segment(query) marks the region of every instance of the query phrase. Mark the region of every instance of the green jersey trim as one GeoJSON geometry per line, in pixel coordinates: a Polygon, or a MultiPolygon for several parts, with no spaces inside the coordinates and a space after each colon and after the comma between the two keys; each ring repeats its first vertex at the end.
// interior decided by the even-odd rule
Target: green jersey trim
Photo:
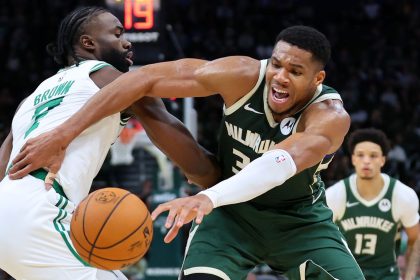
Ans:
{"type": "Polygon", "coordinates": [[[68,213],[61,208],[64,208],[67,203],[67,199],[65,199],[66,201],[65,205],[63,207],[59,207],[59,212],[55,219],[53,221],[53,225],[56,230],[61,236],[66,245],[74,257],[81,262],[84,266],[89,267],[90,267],[90,265],[82,259],[73,246],[70,240],[69,231],[66,231],[64,226],[61,222],[66,218],[67,214],[68,213]]]}
{"type": "Polygon", "coordinates": [[[101,63],[97,64],[90,69],[89,73],[92,73],[101,69],[108,66],[111,67],[115,68],[113,66],[105,62],[99,62],[101,63]]]}
{"type": "Polygon", "coordinates": [[[89,60],[83,60],[85,61],[81,61],[77,64],[74,64],[60,69],[57,73],[58,73],[69,70],[70,69],[82,64],[88,61],[89,60]]]}
{"type": "MultiPolygon", "coordinates": [[[[43,181],[45,181],[45,179],[48,173],[47,171],[41,168],[31,172],[30,175],[43,181]]],[[[66,196],[62,187],[55,179],[53,182],[53,187],[56,192],[62,196],[67,199],[67,196],[66,196]]]]}

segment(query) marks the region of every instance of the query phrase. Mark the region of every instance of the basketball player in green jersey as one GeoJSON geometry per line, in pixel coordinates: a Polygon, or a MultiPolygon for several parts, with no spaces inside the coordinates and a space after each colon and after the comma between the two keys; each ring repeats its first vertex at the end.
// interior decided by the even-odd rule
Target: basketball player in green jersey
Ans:
{"type": "Polygon", "coordinates": [[[265,263],[277,271],[289,273],[290,279],[363,279],[363,274],[344,243],[344,238],[332,221],[332,213],[325,203],[325,188],[319,174],[320,169],[326,168],[334,153],[340,146],[350,126],[350,118],[344,109],[339,94],[333,89],[322,84],[326,74],[324,68],[330,57],[330,44],[323,34],[313,28],[304,26],[294,26],[285,29],[279,34],[270,59],[261,61],[242,56],[225,57],[212,61],[186,59],[149,65],[123,75],[103,89],[82,109],[57,129],[27,142],[13,162],[11,177],[18,178],[35,167],[50,166],[56,162],[51,155],[61,154],[76,135],[103,117],[119,111],[144,96],[179,97],[195,96],[200,97],[219,94],[223,97],[225,108],[221,128],[219,157],[224,180],[192,197],[177,199],[161,205],[152,214],[154,218],[164,211],[170,211],[165,226],[170,230],[164,240],[169,243],[176,235],[182,225],[194,219],[195,223],[191,231],[180,279],[187,280],[244,280],[248,272],[257,264],[265,263]]]}
{"type": "Polygon", "coordinates": [[[376,129],[361,129],[353,132],[349,137],[349,150],[352,154],[351,159],[356,173],[327,189],[327,202],[334,213],[334,220],[346,238],[348,245],[368,280],[399,280],[399,270],[396,263],[395,246],[397,232],[402,225],[408,237],[408,256],[410,255],[413,245],[418,237],[419,231],[419,201],[414,190],[395,179],[380,172],[386,161],[385,155],[389,152],[389,143],[384,133],[376,129]]]}

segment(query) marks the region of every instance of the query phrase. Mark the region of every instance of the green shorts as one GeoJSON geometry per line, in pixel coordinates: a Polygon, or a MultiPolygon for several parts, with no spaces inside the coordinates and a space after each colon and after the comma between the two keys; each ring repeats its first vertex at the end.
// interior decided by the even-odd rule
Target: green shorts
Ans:
{"type": "Polygon", "coordinates": [[[248,272],[259,264],[268,264],[273,270],[283,273],[296,269],[303,263],[309,260],[340,280],[357,280],[364,279],[362,272],[346,246],[344,238],[332,220],[332,212],[326,205],[324,201],[319,201],[314,204],[308,203],[301,203],[285,209],[259,209],[249,203],[243,203],[214,209],[210,215],[206,216],[201,225],[193,225],[187,245],[187,250],[183,266],[183,273],[187,275],[195,273],[206,273],[216,275],[225,280],[238,280],[245,279],[248,272]]]}
{"type": "Polygon", "coordinates": [[[399,269],[397,265],[389,265],[391,266],[387,266],[378,268],[362,268],[362,270],[366,279],[367,280],[398,280],[399,278],[399,269]]]}

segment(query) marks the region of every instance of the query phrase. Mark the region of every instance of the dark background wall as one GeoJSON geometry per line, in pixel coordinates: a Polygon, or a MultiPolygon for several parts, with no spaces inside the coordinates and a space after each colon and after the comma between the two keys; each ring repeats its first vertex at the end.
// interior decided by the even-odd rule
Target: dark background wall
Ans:
{"type": "MultiPolygon", "coordinates": [[[[420,40],[419,12],[420,2],[413,0],[396,1],[388,0],[324,1],[260,0],[256,1],[246,0],[237,1],[229,0],[202,1],[196,0],[163,0],[163,10],[167,23],[171,24],[186,56],[210,59],[233,54],[249,55],[258,58],[269,58],[275,37],[282,28],[296,24],[312,25],[325,33],[330,40],[333,48],[332,59],[327,68],[326,84],[333,86],[340,92],[352,117],[352,129],[373,126],[384,130],[390,137],[395,148],[386,170],[414,188],[420,186],[419,157],[420,113],[419,72],[420,59],[418,44],[420,40]]],[[[59,22],[65,14],[80,5],[105,5],[104,1],[91,1],[16,0],[1,2],[0,11],[0,140],[8,133],[15,109],[21,100],[35,89],[38,83],[59,69],[45,51],[45,45],[54,38],[59,22]]],[[[217,146],[215,135],[221,114],[221,100],[216,97],[195,100],[199,116],[199,142],[214,152],[217,146]]],[[[323,177],[330,182],[350,173],[350,168],[345,147],[337,155],[332,167],[323,177]]],[[[174,48],[168,40],[168,49],[174,48]]]]}

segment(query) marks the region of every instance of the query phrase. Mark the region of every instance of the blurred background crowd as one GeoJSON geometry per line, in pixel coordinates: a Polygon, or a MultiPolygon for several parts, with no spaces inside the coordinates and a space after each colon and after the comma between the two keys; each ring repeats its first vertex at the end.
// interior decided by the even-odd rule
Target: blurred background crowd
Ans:
{"type": "MultiPolygon", "coordinates": [[[[166,22],[171,25],[184,56],[197,58],[212,59],[228,55],[247,55],[261,59],[270,57],[275,38],[279,31],[285,27],[297,24],[311,25],[323,32],[332,43],[332,58],[327,67],[327,77],[325,83],[338,90],[352,119],[352,129],[364,127],[373,127],[383,129],[392,141],[392,149],[388,155],[388,161],[384,171],[413,188],[420,195],[420,74],[420,1],[412,0],[395,1],[391,0],[316,1],[304,0],[215,0],[211,1],[189,0],[162,0],[166,22]]],[[[45,45],[53,40],[60,20],[70,11],[80,5],[104,5],[105,1],[14,0],[1,2],[0,11],[0,141],[8,134],[15,109],[22,99],[29,95],[43,79],[55,73],[58,69],[45,50],[45,45]]],[[[128,158],[113,158],[111,154],[95,183],[96,187],[113,185],[127,188],[147,199],[156,189],[165,190],[182,186],[182,178],[160,154],[149,147],[136,136],[141,130],[136,122],[131,122],[122,144],[133,143],[128,146],[120,145],[121,153],[125,152],[128,158]],[[171,182],[172,177],[176,179],[178,183],[171,182]]],[[[198,117],[198,141],[210,151],[215,152],[217,148],[217,133],[222,112],[222,101],[217,97],[194,99],[198,117]]],[[[347,150],[344,145],[323,176],[328,186],[352,172],[347,150]]],[[[180,100],[166,100],[169,110],[181,117],[182,105],[180,100]]],[[[183,194],[195,191],[190,188],[182,189],[183,194]]],[[[168,48],[172,48],[172,41],[168,40],[168,48]]],[[[178,53],[169,59],[182,56],[178,53]]]]}

